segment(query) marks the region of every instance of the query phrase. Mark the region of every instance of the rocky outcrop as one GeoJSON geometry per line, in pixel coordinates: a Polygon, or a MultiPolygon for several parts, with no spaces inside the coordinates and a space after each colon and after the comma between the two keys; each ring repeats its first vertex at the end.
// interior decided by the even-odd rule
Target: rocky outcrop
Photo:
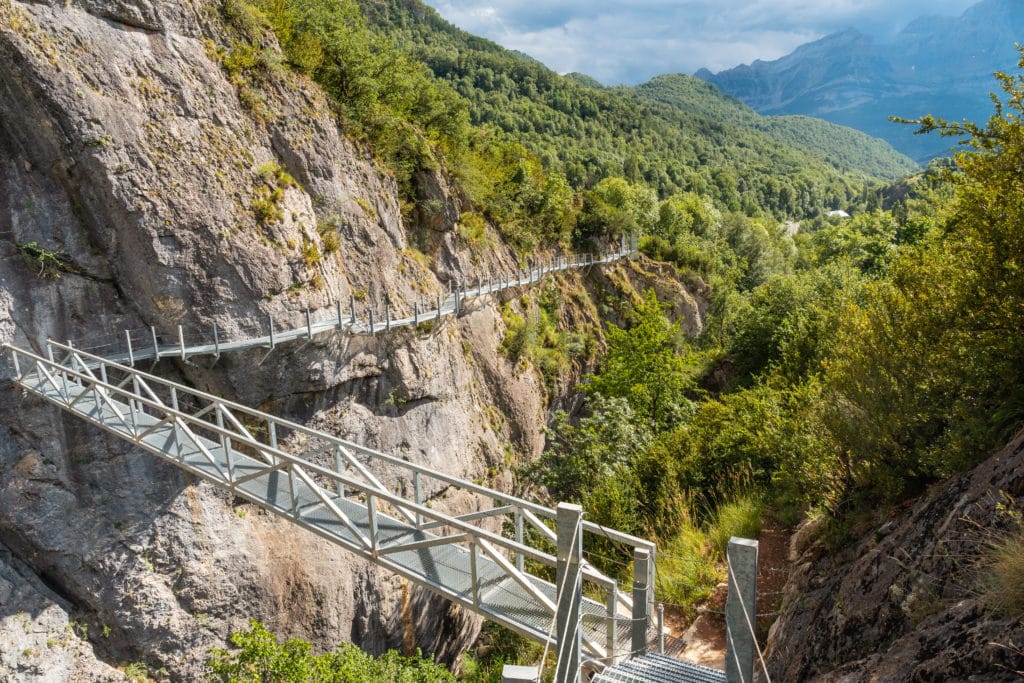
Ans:
{"type": "MultiPolygon", "coordinates": [[[[268,68],[257,85],[230,81],[220,61],[231,46],[215,2],[153,0],[0,2],[0,340],[38,349],[46,337],[100,343],[126,330],[155,326],[159,333],[217,325],[223,336],[260,333],[269,314],[282,325],[299,325],[304,307],[320,308],[353,295],[362,306],[390,299],[395,314],[416,298],[430,299],[450,283],[513,267],[512,252],[500,247],[473,253],[461,248],[455,229],[462,201],[439,171],[422,180],[426,225],[405,226],[395,185],[362,144],[347,141],[323,95],[312,83],[282,68],[268,68]]],[[[372,652],[417,646],[449,663],[474,639],[480,622],[443,601],[313,536],[237,501],[18,391],[6,380],[0,387],[0,540],[11,552],[0,557],[0,673],[21,680],[103,680],[129,665],[143,666],[157,679],[198,680],[208,648],[225,646],[228,634],[257,617],[281,635],[303,637],[322,650],[350,640],[372,652]],[[32,624],[32,638],[5,639],[26,623],[32,624]],[[45,647],[48,636],[63,640],[58,648],[45,647]],[[7,642],[25,643],[10,653],[7,642]]],[[[536,372],[519,372],[496,351],[505,327],[492,301],[482,301],[428,333],[405,330],[369,339],[330,335],[265,351],[225,356],[214,364],[161,362],[155,372],[470,479],[508,485],[508,466],[538,454],[543,445],[544,393],[536,372]]],[[[478,501],[432,490],[437,503],[460,512],[478,501]]]]}
{"type": "Polygon", "coordinates": [[[1007,532],[1019,530],[1019,511],[1024,508],[1024,430],[1001,451],[969,473],[955,477],[885,523],[860,535],[859,541],[835,555],[808,529],[793,538],[799,561],[787,585],[780,616],[771,629],[767,653],[772,680],[797,681],[1019,681],[1024,667],[1024,622],[991,608],[984,593],[985,550],[1007,532]]]}

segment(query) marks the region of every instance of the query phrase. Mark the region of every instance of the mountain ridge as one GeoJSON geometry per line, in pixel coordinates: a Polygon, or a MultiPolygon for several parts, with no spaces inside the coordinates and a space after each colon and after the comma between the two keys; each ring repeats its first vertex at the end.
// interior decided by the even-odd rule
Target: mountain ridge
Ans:
{"type": "Polygon", "coordinates": [[[852,127],[888,141],[893,147],[921,163],[949,152],[950,140],[915,137],[911,129],[891,122],[889,116],[915,118],[929,113],[950,120],[985,120],[992,109],[987,93],[996,86],[992,72],[1011,69],[1017,61],[1013,38],[1024,32],[1024,5],[1003,0],[983,0],[956,17],[922,16],[908,23],[891,42],[880,42],[854,29],[844,30],[803,45],[775,61],[757,61],[715,73],[702,69],[694,74],[743,101],[763,115],[796,114],[822,118],[836,124],[852,127]]]}

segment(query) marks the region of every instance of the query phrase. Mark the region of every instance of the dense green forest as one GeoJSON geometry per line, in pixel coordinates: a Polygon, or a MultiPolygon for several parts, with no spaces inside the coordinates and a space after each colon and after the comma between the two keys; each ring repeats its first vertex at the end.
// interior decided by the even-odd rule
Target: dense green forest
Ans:
{"type": "Polygon", "coordinates": [[[368,0],[363,3],[372,24],[380,28],[402,49],[420,60],[468,101],[472,123],[494,126],[540,156],[546,167],[563,173],[574,188],[591,187],[603,178],[617,176],[652,187],[660,199],[688,190],[714,198],[725,208],[754,215],[766,211],[778,218],[811,216],[822,209],[844,207],[860,190],[853,178],[879,177],[894,178],[915,170],[916,166],[885,143],[819,120],[800,131],[798,119],[768,120],[700,81],[684,76],[665,77],[638,88],[594,88],[577,78],[563,78],[538,62],[457,29],[417,0],[368,0]]]}
{"type": "Polygon", "coordinates": [[[282,48],[287,66],[316,80],[332,98],[350,135],[365,138],[399,185],[407,214],[430,211],[430,199],[419,185],[419,173],[443,168],[456,179],[474,208],[525,253],[542,246],[617,237],[622,230],[648,230],[659,202],[687,192],[705,198],[721,211],[768,221],[809,218],[829,209],[858,207],[873,195],[881,178],[893,178],[914,167],[879,142],[866,143],[863,136],[818,122],[801,132],[799,122],[763,120],[735,101],[697,91],[685,97],[677,76],[674,87],[596,88],[559,75],[535,61],[453,28],[416,0],[357,3],[351,0],[227,0],[220,6],[234,33],[220,56],[246,104],[261,114],[261,83],[283,66],[267,45],[271,32],[282,48]],[[623,211],[622,192],[594,192],[611,179],[629,184],[632,205],[643,194],[642,211],[623,211]]]}
{"type": "MultiPolygon", "coordinates": [[[[706,597],[719,579],[722,548],[730,534],[753,535],[768,517],[788,525],[810,516],[823,517],[830,542],[841,545],[864,520],[983,458],[1024,421],[1024,346],[1016,339],[1024,321],[1022,192],[1024,81],[1004,76],[1005,99],[984,127],[924,119],[921,129],[963,137],[970,143],[954,162],[938,162],[923,171],[862,135],[801,117],[764,118],[691,78],[667,75],[637,88],[604,88],[581,76],[560,77],[538,63],[458,30],[414,0],[224,0],[221,10],[233,29],[220,59],[242,94],[258,110],[262,78],[283,67],[267,47],[272,35],[283,49],[288,70],[312,77],[330,95],[348,135],[365,140],[399,186],[407,213],[429,210],[416,178],[424,171],[448,172],[466,196],[468,239],[489,221],[525,255],[538,248],[605,241],[633,232],[647,257],[675,264],[680,280],[707,284],[711,300],[703,335],[687,337],[651,292],[635,298],[623,327],[608,326],[606,351],[583,386],[584,404],[578,415],[554,417],[546,453],[521,473],[556,499],[582,502],[591,519],[659,541],[659,598],[689,607],[706,597]],[[850,210],[852,218],[828,218],[833,207],[850,210]]],[[[555,375],[573,350],[594,347],[559,330],[552,299],[533,323],[508,312],[504,352],[555,375]]],[[[629,560],[611,546],[587,547],[594,564],[625,579],[629,560]]]]}

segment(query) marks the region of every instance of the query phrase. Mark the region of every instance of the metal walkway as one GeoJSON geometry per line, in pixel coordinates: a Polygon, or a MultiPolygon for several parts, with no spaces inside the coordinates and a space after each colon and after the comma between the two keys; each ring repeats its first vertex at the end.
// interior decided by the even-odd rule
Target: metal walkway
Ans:
{"type": "Polygon", "coordinates": [[[592,679],[590,683],[726,683],[727,679],[724,671],[714,669],[652,653],[641,656],[609,667],[592,679]]]}
{"type": "Polygon", "coordinates": [[[440,295],[428,305],[418,301],[403,306],[405,313],[395,319],[390,303],[384,303],[383,311],[362,303],[362,317],[357,316],[357,303],[354,296],[345,305],[339,300],[332,305],[317,311],[305,310],[305,325],[283,330],[275,329],[274,317],[268,316],[264,322],[265,333],[238,339],[226,339],[215,325],[205,330],[187,329],[179,324],[175,335],[159,334],[154,327],[141,330],[127,330],[103,339],[78,340],[74,346],[116,362],[132,365],[141,360],[168,358],[187,359],[194,356],[218,356],[226,352],[258,348],[273,349],[276,345],[298,340],[307,340],[325,332],[340,331],[350,334],[372,336],[396,329],[440,322],[442,318],[459,314],[466,300],[538,283],[548,274],[612,263],[637,253],[637,248],[624,240],[618,250],[599,255],[585,254],[572,254],[534,263],[521,271],[492,274],[469,283],[459,284],[444,298],[440,295]]]}
{"type": "MultiPolygon", "coordinates": [[[[556,558],[550,551],[558,540],[549,523],[557,517],[554,510],[426,468],[160,378],[62,344],[49,343],[46,357],[8,345],[18,385],[72,414],[242,498],[251,501],[332,542],[538,642],[555,644],[554,619],[558,599],[553,581],[556,558]],[[432,508],[430,498],[449,486],[477,494],[479,510],[454,517],[432,508]],[[296,453],[294,444],[302,444],[303,454],[296,453]]],[[[630,655],[632,643],[644,638],[653,597],[652,580],[633,587],[633,600],[620,591],[616,581],[583,563],[582,658],[598,668],[630,655]]],[[[584,521],[583,534],[599,534],[632,548],[635,556],[651,562],[636,574],[653,576],[653,543],[584,521]]]]}

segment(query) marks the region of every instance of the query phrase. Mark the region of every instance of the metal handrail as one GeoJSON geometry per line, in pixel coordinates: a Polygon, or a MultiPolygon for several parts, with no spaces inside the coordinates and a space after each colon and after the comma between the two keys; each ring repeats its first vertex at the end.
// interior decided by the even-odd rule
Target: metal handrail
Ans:
{"type": "MultiPolygon", "coordinates": [[[[308,427],[304,425],[264,413],[232,401],[200,392],[184,385],[109,360],[62,343],[50,340],[47,344],[67,352],[74,352],[95,362],[115,367],[123,371],[133,373],[151,382],[174,388],[178,391],[198,396],[207,396],[211,402],[217,402],[233,410],[299,433],[328,441],[371,457],[376,460],[408,470],[492,499],[496,501],[530,511],[547,519],[555,519],[556,512],[542,505],[502,492],[466,481],[422,465],[416,464],[308,427]]],[[[654,550],[655,544],[647,540],[584,520],[584,530],[636,548],[654,550]]],[[[4,347],[25,355],[35,355],[5,343],[4,347]]]]}
{"type": "MultiPolygon", "coordinates": [[[[141,404],[204,430],[249,446],[256,446],[265,454],[331,480],[331,482],[387,502],[399,509],[404,509],[461,531],[490,541],[512,552],[528,557],[547,566],[557,566],[555,556],[464,521],[360,480],[354,479],[270,445],[245,438],[239,433],[201,419],[164,403],[147,398],[125,388],[68,367],[60,363],[5,343],[3,347],[16,356],[31,358],[34,363],[54,368],[62,375],[72,377],[90,385],[127,398],[136,404],[141,404]]],[[[212,404],[234,409],[238,404],[96,357],[92,357],[104,366],[168,386],[186,395],[206,400],[212,404]]],[[[584,568],[584,578],[607,589],[617,583],[602,573],[584,568]]],[[[271,420],[276,424],[295,424],[243,407],[249,415],[271,420]]],[[[320,438],[335,439],[324,433],[305,428],[306,433],[320,438]]],[[[90,355],[54,342],[53,345],[79,355],[90,355]]],[[[234,489],[235,485],[231,476],[224,479],[228,487],[234,489]]],[[[451,477],[455,484],[469,483],[451,477]]],[[[23,379],[28,373],[20,373],[23,379]]],[[[513,504],[514,509],[523,507],[513,504]]],[[[268,469],[274,465],[268,462],[268,469]]]]}

